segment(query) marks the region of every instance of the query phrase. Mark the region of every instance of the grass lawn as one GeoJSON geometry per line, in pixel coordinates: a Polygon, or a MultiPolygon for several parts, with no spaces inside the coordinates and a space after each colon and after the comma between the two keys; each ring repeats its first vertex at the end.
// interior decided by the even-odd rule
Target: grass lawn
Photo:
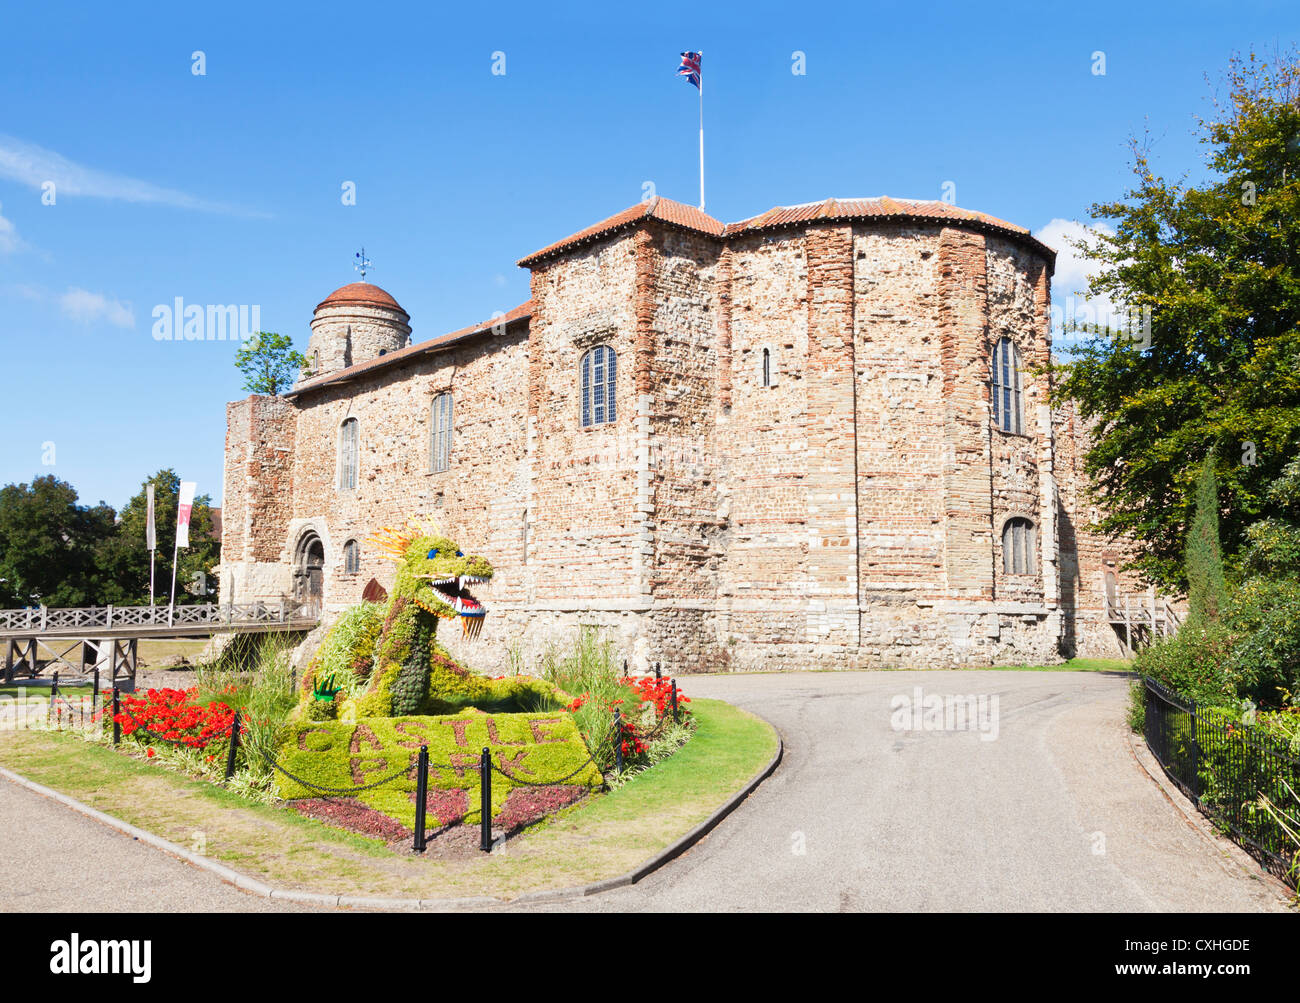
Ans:
{"type": "Polygon", "coordinates": [[[164,658],[175,655],[182,655],[192,664],[197,663],[199,655],[210,641],[206,639],[177,639],[161,638],[159,639],[141,639],[138,643],[137,655],[139,667],[153,667],[164,658]]]}
{"type": "MultiPolygon", "coordinates": [[[[16,681],[14,685],[6,686],[0,684],[0,699],[6,698],[14,699],[25,696],[28,700],[48,699],[51,688],[47,685],[25,686],[16,681]]],[[[80,697],[90,695],[93,687],[89,685],[81,686],[66,686],[61,684],[59,688],[60,695],[69,700],[80,697]]]]}
{"type": "Polygon", "coordinates": [[[0,734],[0,765],[193,850],[201,838],[206,855],[278,887],[356,895],[449,898],[483,895],[510,898],[527,891],[581,885],[628,872],[699,824],[768,763],[778,746],[774,730],[756,717],[718,700],[694,699],[690,705],[699,723],[694,737],[672,757],[614,791],[587,801],[508,842],[502,851],[470,860],[422,859],[389,851],[382,843],[333,829],[282,807],[253,804],[214,785],[183,777],[138,758],[61,733],[13,731],[0,734]]]}
{"type": "Polygon", "coordinates": [[[1074,658],[1061,664],[1041,666],[994,666],[984,671],[994,671],[1091,672],[1131,672],[1132,661],[1120,659],[1074,658]]]}

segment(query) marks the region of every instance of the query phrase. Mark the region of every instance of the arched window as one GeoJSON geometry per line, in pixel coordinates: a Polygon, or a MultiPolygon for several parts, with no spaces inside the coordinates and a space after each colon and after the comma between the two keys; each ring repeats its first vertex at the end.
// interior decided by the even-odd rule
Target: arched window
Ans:
{"type": "Polygon", "coordinates": [[[761,384],[764,388],[773,386],[772,375],[772,365],[771,352],[769,348],[762,348],[761,373],[761,384]]]}
{"type": "Polygon", "coordinates": [[[359,445],[359,424],[356,418],[348,418],[342,424],[340,436],[339,486],[340,490],[355,490],[357,483],[357,476],[359,445]]]}
{"type": "Polygon", "coordinates": [[[1002,533],[1003,561],[1004,574],[1035,574],[1034,543],[1034,525],[1026,518],[1012,518],[1005,523],[1002,533]]]}
{"type": "Polygon", "coordinates": [[[1022,434],[1022,391],[1019,353],[1011,340],[1003,337],[994,348],[992,369],[993,411],[995,425],[1004,431],[1022,434]]]}
{"type": "Polygon", "coordinates": [[[444,393],[433,397],[431,413],[430,469],[433,473],[449,469],[453,427],[453,399],[451,393],[444,393]]]}
{"type": "Polygon", "coordinates": [[[615,422],[616,418],[615,397],[616,367],[616,357],[612,348],[602,345],[594,348],[584,355],[581,362],[581,390],[582,398],[581,421],[583,427],[615,422]]]}
{"type": "Polygon", "coordinates": [[[356,540],[348,540],[344,546],[344,574],[355,574],[359,572],[360,568],[360,557],[359,546],[356,540]]]}

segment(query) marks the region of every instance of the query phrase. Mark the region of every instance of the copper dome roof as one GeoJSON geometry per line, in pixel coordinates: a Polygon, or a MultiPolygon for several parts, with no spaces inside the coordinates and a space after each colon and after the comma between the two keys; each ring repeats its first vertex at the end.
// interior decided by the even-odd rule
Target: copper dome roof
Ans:
{"type": "Polygon", "coordinates": [[[373,284],[365,282],[356,282],[344,286],[334,291],[316,307],[317,311],[326,306],[352,304],[380,306],[405,312],[393,297],[383,289],[373,284]]]}

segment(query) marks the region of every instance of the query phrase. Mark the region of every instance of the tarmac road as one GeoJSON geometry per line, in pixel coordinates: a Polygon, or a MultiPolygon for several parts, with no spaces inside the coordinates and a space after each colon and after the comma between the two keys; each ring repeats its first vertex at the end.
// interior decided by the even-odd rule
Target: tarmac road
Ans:
{"type": "Polygon", "coordinates": [[[1093,911],[1272,911],[1286,908],[1275,884],[1258,877],[1258,868],[1228,843],[1192,825],[1142,768],[1130,748],[1125,721],[1128,682],[1124,677],[1091,673],[963,671],[787,674],[685,678],[682,688],[692,696],[722,698],[762,716],[781,730],[785,743],[784,763],[730,818],[687,854],[631,887],[551,908],[673,911],[710,910],[1093,911]],[[917,686],[922,695],[983,695],[987,712],[996,696],[996,737],[985,741],[978,730],[894,730],[893,699],[915,700],[917,686]]]}
{"type": "MultiPolygon", "coordinates": [[[[637,884],[583,899],[528,907],[533,910],[663,911],[744,910],[1276,911],[1287,908],[1279,890],[1238,850],[1189,819],[1134,758],[1125,726],[1127,679],[1092,673],[967,671],[785,674],[685,678],[683,688],[690,696],[722,698],[772,721],[786,741],[783,765],[699,845],[637,884]],[[930,695],[984,697],[982,719],[975,704],[974,730],[912,728],[912,715],[895,711],[896,699],[916,700],[918,686],[922,700],[930,695]]],[[[260,911],[293,907],[250,896],[210,875],[7,781],[0,780],[0,812],[9,846],[40,847],[40,854],[0,854],[0,911],[116,911],[174,909],[260,911]],[[53,874],[34,859],[61,861],[53,874]]]]}
{"type": "Polygon", "coordinates": [[[0,814],[9,851],[0,855],[0,912],[241,912],[298,911],[307,907],[255,898],[214,876],[69,808],[0,777],[0,814]]]}

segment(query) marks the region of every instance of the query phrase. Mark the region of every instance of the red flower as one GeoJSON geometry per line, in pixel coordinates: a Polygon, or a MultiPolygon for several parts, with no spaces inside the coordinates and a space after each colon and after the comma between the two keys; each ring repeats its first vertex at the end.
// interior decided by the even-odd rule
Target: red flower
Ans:
{"type": "Polygon", "coordinates": [[[147,750],[147,758],[153,758],[155,755],[155,750],[150,746],[147,750]]]}

